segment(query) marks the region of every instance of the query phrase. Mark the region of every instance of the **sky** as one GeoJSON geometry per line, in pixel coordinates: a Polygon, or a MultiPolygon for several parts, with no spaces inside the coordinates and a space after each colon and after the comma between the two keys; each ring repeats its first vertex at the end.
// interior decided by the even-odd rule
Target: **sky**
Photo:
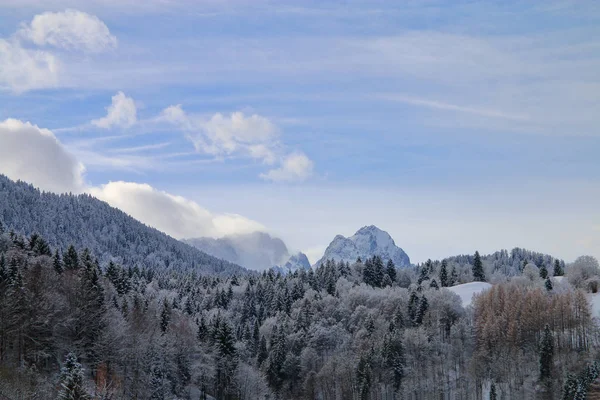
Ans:
{"type": "Polygon", "coordinates": [[[178,239],[266,231],[283,239],[290,249],[305,252],[314,263],[336,234],[351,235],[362,226],[374,224],[387,231],[415,262],[461,254],[522,247],[570,260],[587,253],[600,258],[600,4],[592,1],[361,1],[123,0],[4,0],[0,2],[0,172],[54,192],[90,193],[178,239]]]}

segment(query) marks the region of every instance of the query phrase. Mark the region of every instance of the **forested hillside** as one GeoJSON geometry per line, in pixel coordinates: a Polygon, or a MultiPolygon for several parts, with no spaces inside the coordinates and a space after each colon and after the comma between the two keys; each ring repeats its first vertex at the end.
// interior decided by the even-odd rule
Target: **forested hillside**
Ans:
{"type": "Polygon", "coordinates": [[[0,174],[0,222],[19,233],[27,235],[38,233],[44,237],[50,245],[65,249],[72,244],[81,249],[89,248],[103,265],[112,259],[130,266],[138,265],[139,268],[183,270],[188,269],[203,273],[230,274],[243,271],[239,266],[216,258],[200,251],[138,221],[119,210],[89,195],[56,194],[40,191],[32,186],[23,182],[15,182],[0,174]]]}
{"type": "Polygon", "coordinates": [[[586,297],[598,287],[598,262],[586,256],[567,266],[567,277],[552,277],[563,273],[560,261],[545,271],[529,260],[519,276],[501,276],[502,266],[485,257],[473,256],[471,264],[452,260],[431,261],[417,268],[399,268],[377,257],[350,264],[327,261],[318,268],[282,276],[271,271],[255,276],[200,276],[188,270],[168,269],[149,270],[111,263],[104,268],[95,262],[96,255],[85,250],[70,248],[57,253],[41,236],[23,237],[5,232],[0,237],[0,394],[10,399],[34,398],[55,399],[393,399],[584,399],[587,388],[597,376],[598,331],[586,297]],[[444,288],[475,280],[487,280],[494,286],[474,299],[472,307],[463,308],[459,296],[444,288]]]}

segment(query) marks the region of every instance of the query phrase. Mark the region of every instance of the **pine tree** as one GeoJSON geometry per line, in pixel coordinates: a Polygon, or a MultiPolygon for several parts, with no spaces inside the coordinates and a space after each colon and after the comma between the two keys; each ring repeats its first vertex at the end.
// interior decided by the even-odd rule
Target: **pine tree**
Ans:
{"type": "Polygon", "coordinates": [[[473,275],[475,281],[485,282],[485,275],[483,267],[483,263],[481,259],[480,255],[478,251],[476,251],[474,256],[474,260],[472,269],[473,275]]]}
{"type": "Polygon", "coordinates": [[[430,284],[430,288],[431,288],[438,290],[439,288],[439,286],[436,280],[434,279],[433,279],[430,284]]]}
{"type": "Polygon", "coordinates": [[[441,264],[439,278],[440,276],[440,282],[442,287],[447,287],[449,286],[448,281],[447,261],[447,260],[444,259],[441,264]]]}
{"type": "Polygon", "coordinates": [[[542,337],[540,345],[540,358],[539,362],[540,368],[540,381],[546,381],[550,379],[552,374],[553,361],[554,353],[554,344],[552,332],[548,324],[546,324],[542,337]]]}
{"type": "Polygon", "coordinates": [[[278,330],[277,327],[274,327],[272,337],[267,363],[266,376],[270,386],[277,392],[280,390],[285,378],[285,374],[283,368],[287,357],[286,338],[283,328],[278,330]]]}
{"type": "Polygon", "coordinates": [[[564,274],[564,270],[561,265],[561,263],[557,258],[554,262],[554,267],[553,276],[563,276],[564,274]]]}
{"type": "Polygon", "coordinates": [[[0,285],[7,281],[9,276],[9,274],[6,268],[6,263],[4,253],[3,253],[1,254],[0,255],[0,285]]]}
{"type": "Polygon", "coordinates": [[[386,266],[386,273],[390,278],[392,282],[396,282],[397,277],[397,273],[395,265],[392,259],[389,259],[386,266]]]}
{"type": "Polygon", "coordinates": [[[553,286],[552,282],[550,278],[547,278],[545,282],[545,287],[547,291],[551,291],[553,290],[553,286]]]}
{"type": "Polygon", "coordinates": [[[539,276],[543,279],[547,279],[548,277],[548,271],[545,265],[543,263],[539,269],[539,276]]]}
{"type": "Polygon", "coordinates": [[[60,378],[60,389],[57,400],[84,400],[91,399],[91,396],[84,390],[84,371],[82,365],[77,361],[77,357],[73,353],[69,353],[66,358],[64,365],[61,369],[60,378]]]}

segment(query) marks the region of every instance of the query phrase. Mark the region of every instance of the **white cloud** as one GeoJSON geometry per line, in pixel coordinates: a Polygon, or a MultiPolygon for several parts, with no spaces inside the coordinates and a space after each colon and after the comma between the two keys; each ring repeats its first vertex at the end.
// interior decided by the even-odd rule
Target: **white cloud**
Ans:
{"type": "Polygon", "coordinates": [[[186,113],[180,105],[173,105],[163,110],[157,121],[167,122],[175,125],[185,132],[198,152],[218,157],[231,156],[240,156],[258,160],[268,165],[272,165],[280,162],[280,166],[260,175],[263,179],[278,182],[304,181],[313,174],[313,162],[304,154],[299,152],[290,154],[285,157],[281,155],[283,147],[279,140],[279,130],[268,118],[255,114],[247,116],[242,112],[234,112],[229,115],[217,113],[209,118],[186,113]]]}
{"type": "Polygon", "coordinates": [[[240,215],[227,213],[213,214],[193,201],[158,190],[147,184],[118,181],[95,187],[86,186],[84,182],[85,167],[64,145],[60,143],[51,131],[26,122],[14,119],[8,119],[0,123],[0,172],[15,180],[23,180],[41,189],[54,192],[88,192],[131,215],[142,222],[177,238],[183,238],[204,236],[217,237],[232,234],[242,234],[265,230],[263,225],[240,215]]]}
{"type": "Polygon", "coordinates": [[[126,96],[123,92],[119,91],[116,95],[113,96],[111,105],[106,108],[107,112],[107,116],[102,118],[93,120],[91,123],[96,126],[101,128],[108,129],[112,127],[117,127],[126,128],[134,125],[137,121],[137,109],[134,100],[131,98],[126,96]]]}
{"type": "Polygon", "coordinates": [[[0,172],[12,179],[19,179],[33,184],[44,190],[56,192],[81,192],[84,187],[83,179],[84,167],[64,147],[56,138],[50,130],[42,129],[35,125],[15,119],[8,119],[0,123],[0,172]]]}
{"type": "Polygon", "coordinates": [[[269,119],[256,114],[247,116],[242,112],[234,112],[227,116],[218,112],[208,119],[201,116],[187,114],[179,104],[166,108],[161,114],[160,119],[167,122],[174,124],[187,133],[188,137],[198,152],[219,157],[240,155],[263,161],[269,165],[276,161],[275,152],[278,145],[278,129],[269,119]]]}
{"type": "Polygon", "coordinates": [[[39,46],[45,46],[47,45],[68,50],[75,50],[94,53],[103,51],[117,46],[117,39],[110,32],[107,26],[98,17],[79,11],[70,9],[62,12],[46,12],[35,16],[29,24],[24,24],[18,34],[21,37],[30,41],[39,46]]]}
{"type": "Polygon", "coordinates": [[[129,214],[133,217],[170,235],[177,238],[186,238],[206,236],[213,237],[219,237],[230,234],[250,233],[264,228],[261,224],[236,214],[213,214],[193,201],[158,190],[147,184],[142,184],[118,181],[90,189],[90,193],[129,214]]]}
{"type": "Polygon", "coordinates": [[[18,93],[30,90],[55,87],[58,83],[60,63],[56,57],[50,53],[45,51],[26,49],[21,46],[17,41],[0,39],[0,89],[9,90],[18,93]]]}
{"type": "Polygon", "coordinates": [[[314,164],[305,154],[296,152],[289,155],[282,161],[281,167],[271,170],[264,174],[261,174],[260,177],[266,180],[277,182],[297,182],[306,180],[312,175],[314,164]]]}

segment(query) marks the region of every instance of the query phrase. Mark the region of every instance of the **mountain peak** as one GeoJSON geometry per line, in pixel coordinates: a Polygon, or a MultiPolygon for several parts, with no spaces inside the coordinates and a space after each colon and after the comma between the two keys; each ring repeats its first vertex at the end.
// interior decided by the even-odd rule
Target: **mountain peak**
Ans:
{"type": "Polygon", "coordinates": [[[361,227],[353,236],[347,238],[341,235],[337,235],[327,248],[322,258],[317,263],[318,266],[324,261],[328,259],[340,260],[350,262],[354,262],[358,257],[365,259],[377,255],[381,257],[385,260],[391,259],[398,266],[406,266],[410,265],[410,260],[407,254],[399,247],[395,243],[391,236],[385,231],[373,225],[361,227]]]}

